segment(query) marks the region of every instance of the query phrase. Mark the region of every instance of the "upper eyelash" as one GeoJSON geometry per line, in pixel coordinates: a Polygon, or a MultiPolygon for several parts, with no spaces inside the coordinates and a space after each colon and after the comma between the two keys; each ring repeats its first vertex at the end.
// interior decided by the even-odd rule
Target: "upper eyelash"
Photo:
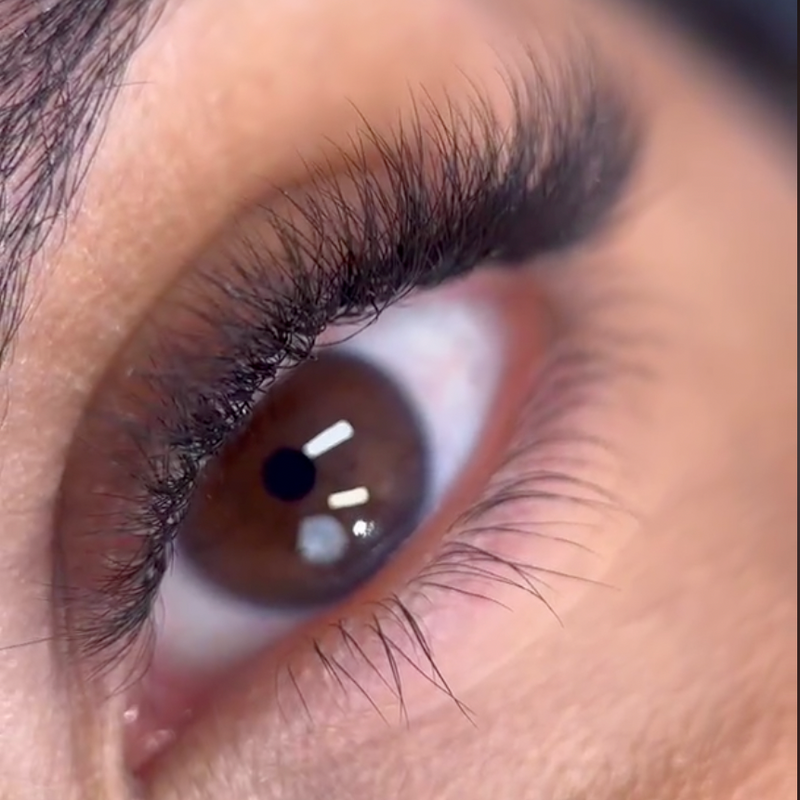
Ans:
{"type": "Polygon", "coordinates": [[[422,114],[390,141],[367,129],[363,145],[379,152],[388,183],[366,170],[366,158],[350,155],[345,177],[356,190],[356,202],[346,199],[341,183],[319,170],[312,175],[311,188],[297,200],[286,194],[294,214],[280,216],[266,207],[262,211],[279,243],[278,247],[244,247],[222,280],[216,273],[201,271],[190,288],[202,303],[187,300],[186,309],[206,329],[203,336],[189,337],[155,319],[149,370],[135,374],[126,399],[135,410],[121,419],[112,408],[94,410],[101,429],[126,431],[126,451],[106,453],[108,460],[130,480],[129,495],[120,499],[114,517],[101,519],[96,533],[112,545],[115,535],[133,535],[141,546],[121,563],[111,563],[90,588],[75,582],[70,573],[74,541],[56,540],[55,589],[61,614],[57,622],[67,643],[107,667],[136,639],[147,619],[199,470],[246,419],[258,394],[283,370],[310,356],[318,333],[339,319],[367,321],[420,282],[419,271],[425,268],[429,286],[465,272],[490,256],[510,261],[563,244],[601,219],[597,206],[586,213],[580,203],[595,196],[588,189],[556,181],[569,176],[576,150],[591,148],[606,198],[620,190],[631,164],[633,152],[621,103],[598,87],[590,71],[577,70],[558,89],[509,83],[517,114],[509,134],[498,123],[488,102],[479,98],[466,115],[451,106],[444,112],[432,111],[433,127],[423,127],[422,114]],[[574,104],[576,113],[563,116],[572,123],[533,137],[534,109],[551,110],[559,100],[574,104]],[[273,293],[275,265],[283,265],[284,291],[273,293]],[[472,223],[463,225],[464,207],[472,210],[472,223]]]}

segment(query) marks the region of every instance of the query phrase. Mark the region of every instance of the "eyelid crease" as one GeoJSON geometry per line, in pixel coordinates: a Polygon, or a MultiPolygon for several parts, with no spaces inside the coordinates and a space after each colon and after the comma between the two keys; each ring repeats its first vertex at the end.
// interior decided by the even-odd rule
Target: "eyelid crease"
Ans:
{"type": "Polygon", "coordinates": [[[229,261],[197,269],[153,315],[142,333],[116,363],[75,439],[98,443],[123,441],[118,450],[108,453],[105,469],[134,484],[96,501],[109,503],[90,522],[69,507],[72,494],[62,485],[60,516],[82,526],[78,534],[56,528],[54,591],[57,629],[68,647],[109,667],[138,635],[145,624],[200,468],[247,418],[259,396],[282,371],[308,358],[321,331],[338,321],[367,321],[416,288],[431,288],[487,262],[508,266],[572,243],[598,226],[613,206],[633,163],[634,148],[625,106],[610,86],[599,83],[590,62],[576,59],[550,83],[507,81],[515,112],[510,128],[500,123],[488,99],[478,96],[465,112],[450,103],[443,111],[420,103],[411,124],[387,139],[366,125],[358,151],[347,158],[344,176],[313,168],[303,194],[278,193],[290,213],[258,208],[277,244],[240,239],[229,261]],[[377,152],[383,175],[367,171],[367,151],[377,152]],[[136,347],[146,350],[144,363],[136,363],[136,347]],[[97,565],[97,548],[106,551],[97,565]]]}

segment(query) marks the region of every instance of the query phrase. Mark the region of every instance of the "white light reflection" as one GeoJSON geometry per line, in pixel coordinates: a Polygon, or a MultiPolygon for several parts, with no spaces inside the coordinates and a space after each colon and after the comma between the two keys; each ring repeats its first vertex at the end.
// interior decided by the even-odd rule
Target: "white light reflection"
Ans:
{"type": "Polygon", "coordinates": [[[313,459],[333,449],[352,438],[354,434],[354,429],[352,425],[345,420],[340,420],[324,430],[310,440],[302,447],[302,451],[308,458],[313,459]]]}
{"type": "Polygon", "coordinates": [[[352,527],[352,531],[355,536],[361,538],[366,538],[373,534],[375,527],[375,521],[368,521],[361,519],[355,522],[352,527]]]}
{"type": "Polygon", "coordinates": [[[343,525],[333,517],[328,515],[313,515],[303,519],[300,524],[296,542],[296,548],[306,561],[320,565],[327,565],[335,563],[344,555],[348,547],[349,538],[343,525]]]}
{"type": "Polygon", "coordinates": [[[327,504],[330,509],[334,510],[352,507],[362,505],[368,502],[370,497],[370,493],[366,487],[361,486],[355,488],[334,493],[327,498],[327,504]]]}

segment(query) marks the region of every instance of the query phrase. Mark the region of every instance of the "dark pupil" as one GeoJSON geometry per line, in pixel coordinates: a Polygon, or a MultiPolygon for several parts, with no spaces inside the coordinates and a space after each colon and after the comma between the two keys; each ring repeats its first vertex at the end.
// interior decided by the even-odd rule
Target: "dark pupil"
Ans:
{"type": "Polygon", "coordinates": [[[316,468],[313,461],[300,450],[285,447],[281,447],[272,453],[264,462],[262,468],[262,479],[265,490],[276,499],[286,502],[299,501],[309,495],[314,487],[316,479],[316,468]]]}
{"type": "Polygon", "coordinates": [[[321,604],[341,598],[371,577],[418,526],[426,502],[427,458],[424,437],[416,415],[399,388],[375,367],[356,358],[328,353],[300,367],[272,387],[243,432],[205,467],[179,539],[180,546],[207,578],[241,598],[267,605],[299,606],[321,604]]]}

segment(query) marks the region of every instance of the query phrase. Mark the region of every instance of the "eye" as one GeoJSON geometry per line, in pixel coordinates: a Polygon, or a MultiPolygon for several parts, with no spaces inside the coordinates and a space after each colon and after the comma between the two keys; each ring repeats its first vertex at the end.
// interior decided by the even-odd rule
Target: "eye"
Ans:
{"type": "MultiPolygon", "coordinates": [[[[496,463],[492,454],[505,442],[537,361],[542,319],[533,280],[520,274],[478,274],[460,284],[422,292],[385,311],[371,325],[335,325],[324,333],[310,358],[285,372],[261,393],[243,424],[199,470],[157,594],[147,674],[133,693],[128,714],[128,759],[135,767],[156,754],[208,696],[212,685],[225,684],[233,670],[318,620],[342,613],[341,607],[362,594],[361,605],[382,601],[390,586],[410,580],[441,543],[443,533],[479,489],[496,463]]],[[[485,565],[474,570],[485,579],[493,570],[485,565]]]]}
{"type": "Polygon", "coordinates": [[[212,678],[221,683],[251,662],[279,676],[287,675],[305,707],[290,661],[311,654],[319,657],[303,681],[316,686],[327,672],[342,686],[370,672],[404,708],[401,673],[422,674],[453,698],[423,633],[438,607],[432,596],[443,588],[468,600],[486,598],[486,585],[519,588],[541,599],[541,580],[583,568],[591,512],[609,505],[591,455],[609,450],[591,425],[572,433],[599,383],[608,383],[614,366],[590,333],[579,300],[550,303],[534,259],[587,235],[613,207],[634,155],[623,108],[588,76],[577,82],[563,111],[536,105],[552,96],[531,87],[510,85],[514,118],[501,122],[480,98],[465,111],[420,113],[390,141],[365,133],[362,157],[344,154],[344,173],[310,172],[309,182],[245,211],[152,308],[109,366],[77,427],[62,476],[54,540],[54,621],[72,668],[100,694],[118,678],[129,687],[129,760],[136,768],[210,696],[212,678]],[[325,647],[322,630],[338,632],[345,665],[325,647]],[[567,537],[551,531],[559,525],[571,526],[567,537]]]}
{"type": "Polygon", "coordinates": [[[375,323],[359,331],[331,331],[340,344],[323,344],[311,359],[289,371],[269,388],[239,432],[202,469],[185,519],[177,535],[173,560],[161,586],[158,658],[172,672],[215,671],[253,651],[326,606],[342,600],[372,579],[437,510],[475,454],[496,392],[503,355],[502,329],[489,305],[455,292],[432,292],[383,313],[375,323]]]}

